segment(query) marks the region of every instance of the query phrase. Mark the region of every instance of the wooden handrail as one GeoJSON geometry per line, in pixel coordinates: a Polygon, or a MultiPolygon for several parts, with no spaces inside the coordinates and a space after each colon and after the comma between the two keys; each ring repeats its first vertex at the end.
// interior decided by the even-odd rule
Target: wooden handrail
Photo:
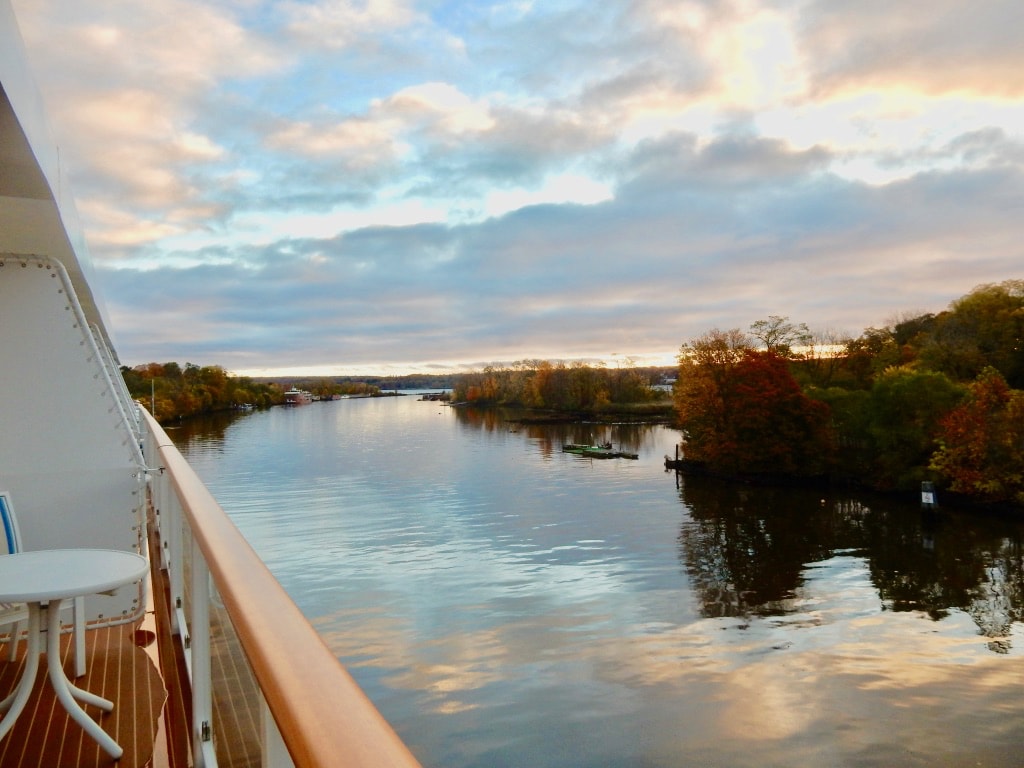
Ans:
{"type": "Polygon", "coordinates": [[[420,764],[309,623],[152,416],[141,408],[147,426],[156,436],[162,469],[169,473],[172,484],[231,621],[296,768],[416,768],[420,764]]]}

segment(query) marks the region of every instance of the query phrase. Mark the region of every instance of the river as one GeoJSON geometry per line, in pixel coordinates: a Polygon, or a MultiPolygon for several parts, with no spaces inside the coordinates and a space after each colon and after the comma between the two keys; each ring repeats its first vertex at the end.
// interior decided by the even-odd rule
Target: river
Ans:
{"type": "Polygon", "coordinates": [[[676,476],[663,466],[679,435],[667,427],[646,425],[519,425],[498,412],[454,408],[410,396],[315,403],[193,423],[167,431],[327,643],[427,768],[651,768],[658,766],[1021,766],[1024,741],[1024,566],[1021,523],[954,512],[922,513],[915,500],[806,489],[767,488],[676,476]],[[561,452],[562,443],[607,441],[640,459],[590,459],[561,452]]]}

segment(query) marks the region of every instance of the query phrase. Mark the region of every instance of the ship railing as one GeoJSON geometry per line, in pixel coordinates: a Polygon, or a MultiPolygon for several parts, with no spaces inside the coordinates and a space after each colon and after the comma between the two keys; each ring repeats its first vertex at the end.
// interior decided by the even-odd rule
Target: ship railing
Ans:
{"type": "Polygon", "coordinates": [[[163,563],[169,580],[172,629],[180,638],[191,683],[192,716],[191,737],[193,762],[197,768],[215,768],[218,723],[214,721],[213,690],[211,671],[211,606],[224,609],[259,688],[262,714],[261,765],[267,768],[416,768],[419,763],[312,627],[154,418],[140,406],[144,430],[143,450],[149,469],[149,487],[163,563]]]}

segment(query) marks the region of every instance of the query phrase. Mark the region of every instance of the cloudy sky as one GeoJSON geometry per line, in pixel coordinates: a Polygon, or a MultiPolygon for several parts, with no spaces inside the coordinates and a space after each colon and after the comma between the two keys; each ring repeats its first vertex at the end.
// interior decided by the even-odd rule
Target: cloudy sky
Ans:
{"type": "Polygon", "coordinates": [[[508,0],[146,0],[12,0],[78,203],[122,363],[178,360],[248,373],[437,371],[528,358],[670,364],[681,343],[712,328],[743,328],[769,314],[852,335],[911,311],[938,311],[979,284],[1024,277],[1024,8],[1020,0],[933,0],[927,4],[873,0],[508,0]]]}

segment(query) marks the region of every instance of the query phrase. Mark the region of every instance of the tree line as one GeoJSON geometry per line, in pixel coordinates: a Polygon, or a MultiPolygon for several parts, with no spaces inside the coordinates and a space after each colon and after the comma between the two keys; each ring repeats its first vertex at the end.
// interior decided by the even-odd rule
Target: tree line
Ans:
{"type": "Polygon", "coordinates": [[[249,377],[229,375],[221,366],[200,366],[187,362],[184,367],[176,362],[161,363],[149,363],[132,367],[122,366],[121,373],[132,398],[143,402],[161,423],[169,423],[194,416],[248,407],[261,408],[283,403],[285,391],[294,385],[307,390],[320,397],[339,395],[375,395],[380,393],[379,387],[361,381],[340,381],[329,378],[317,378],[297,380],[257,380],[249,377]]]}
{"type": "Polygon", "coordinates": [[[828,478],[852,481],[879,490],[912,490],[924,480],[973,500],[1024,505],[1024,279],[978,286],[940,313],[906,313],[882,328],[869,328],[854,339],[831,333],[812,333],[807,326],[777,315],[754,323],[747,331],[714,329],[682,345],[674,397],[686,461],[716,473],[828,478]]]}
{"type": "Polygon", "coordinates": [[[495,405],[580,413],[599,413],[627,405],[648,404],[664,399],[665,395],[653,388],[663,377],[663,369],[627,366],[613,369],[576,362],[569,364],[560,361],[524,360],[507,365],[485,367],[482,371],[460,374],[454,381],[451,398],[453,402],[481,405],[495,405]]]}
{"type": "MultiPolygon", "coordinates": [[[[881,490],[913,490],[925,479],[966,498],[1024,506],[1024,279],[979,286],[938,314],[907,312],[881,328],[868,328],[855,338],[810,329],[778,315],[754,322],[747,331],[714,329],[681,345],[673,399],[686,461],[718,474],[811,477],[850,481],[881,490]]],[[[656,387],[666,369],[525,360],[455,377],[452,388],[453,401],[596,414],[639,406],[657,408],[666,395],[656,387]]],[[[379,386],[361,381],[329,379],[261,381],[229,375],[222,367],[168,362],[121,368],[131,396],[149,405],[161,422],[245,406],[263,407],[283,402],[283,392],[294,383],[319,395],[380,394],[379,386]]]]}

